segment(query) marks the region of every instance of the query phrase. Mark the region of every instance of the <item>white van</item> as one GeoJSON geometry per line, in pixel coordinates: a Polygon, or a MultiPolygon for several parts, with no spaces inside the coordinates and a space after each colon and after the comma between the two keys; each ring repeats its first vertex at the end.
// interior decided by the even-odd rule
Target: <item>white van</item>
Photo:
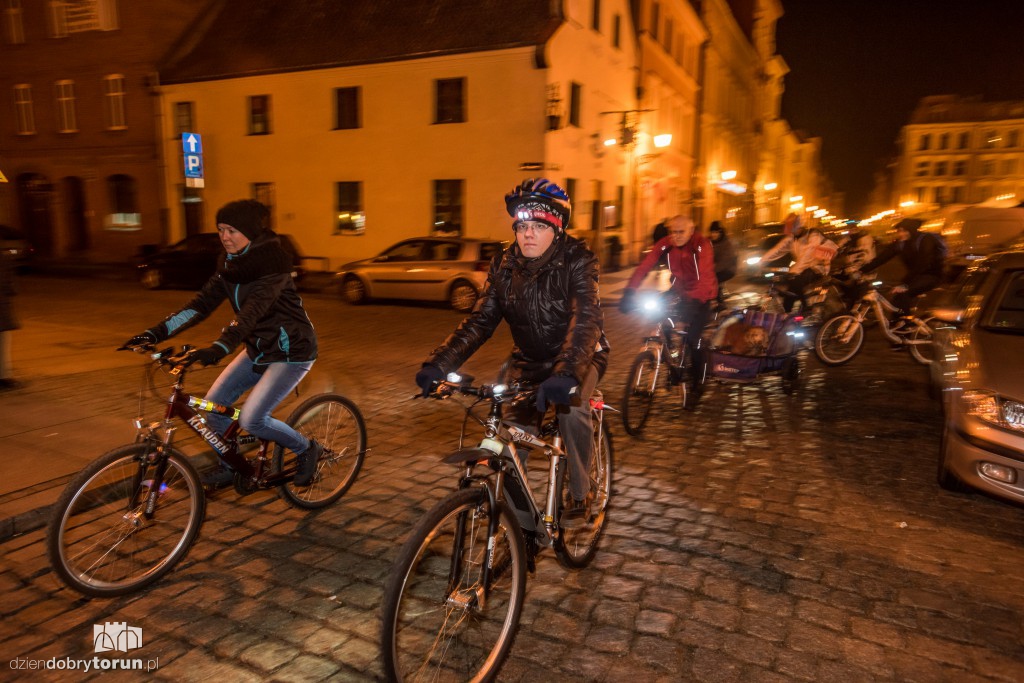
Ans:
{"type": "Polygon", "coordinates": [[[946,219],[941,231],[949,250],[949,267],[956,272],[965,268],[970,262],[1010,247],[1024,239],[1024,207],[1005,208],[978,206],[969,206],[953,213],[946,219]]]}

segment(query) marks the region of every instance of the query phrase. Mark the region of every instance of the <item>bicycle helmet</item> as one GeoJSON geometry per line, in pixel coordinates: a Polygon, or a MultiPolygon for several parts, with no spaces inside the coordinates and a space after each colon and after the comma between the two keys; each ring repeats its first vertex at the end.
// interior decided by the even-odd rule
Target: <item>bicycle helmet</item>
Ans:
{"type": "Polygon", "coordinates": [[[508,213],[516,222],[529,220],[541,222],[552,227],[557,233],[561,233],[568,226],[571,213],[571,202],[566,192],[558,185],[544,178],[532,179],[525,180],[505,196],[506,209],[508,213]]]}

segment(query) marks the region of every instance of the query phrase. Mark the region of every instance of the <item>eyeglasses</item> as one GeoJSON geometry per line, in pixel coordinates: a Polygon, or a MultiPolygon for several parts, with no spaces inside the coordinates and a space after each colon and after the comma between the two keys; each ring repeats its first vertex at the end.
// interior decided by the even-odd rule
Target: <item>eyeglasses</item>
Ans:
{"type": "Polygon", "coordinates": [[[544,224],[531,224],[523,222],[516,222],[513,226],[514,231],[517,233],[525,233],[529,230],[533,230],[536,233],[544,232],[552,229],[552,227],[544,224]]]}

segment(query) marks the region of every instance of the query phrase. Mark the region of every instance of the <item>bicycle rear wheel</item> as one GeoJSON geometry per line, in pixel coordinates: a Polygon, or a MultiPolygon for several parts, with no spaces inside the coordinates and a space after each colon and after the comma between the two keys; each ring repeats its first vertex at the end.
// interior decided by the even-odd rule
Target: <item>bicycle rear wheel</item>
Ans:
{"type": "Polygon", "coordinates": [[[648,350],[640,352],[635,358],[627,376],[627,381],[624,392],[621,411],[624,428],[629,435],[637,436],[642,432],[650,413],[655,396],[657,385],[658,367],[657,358],[654,352],[648,350]]]}
{"type": "Polygon", "coordinates": [[[829,320],[822,325],[815,338],[815,353],[821,362],[830,366],[838,366],[846,363],[858,353],[862,346],[864,338],[863,326],[851,315],[840,315],[829,320]]]}
{"type": "Polygon", "coordinates": [[[914,330],[910,336],[910,352],[914,359],[920,363],[926,365],[931,364],[935,359],[935,348],[931,341],[934,335],[934,317],[930,317],[920,320],[921,324],[914,330]]]}
{"type": "MultiPolygon", "coordinates": [[[[309,487],[297,487],[289,480],[279,487],[279,495],[291,505],[305,509],[321,508],[340,499],[355,481],[364,461],[366,446],[366,429],[361,413],[353,402],[340,394],[320,394],[310,398],[295,409],[285,422],[308,438],[314,439],[323,446],[323,453],[317,464],[317,471],[309,487]]],[[[294,455],[289,452],[286,461],[285,450],[281,445],[275,445],[274,465],[278,472],[294,465],[294,455]]]]}
{"type": "Polygon", "coordinates": [[[205,515],[205,497],[200,479],[194,468],[180,452],[173,450],[167,455],[167,466],[158,490],[154,490],[155,465],[146,461],[154,446],[140,442],[114,449],[91,463],[71,480],[54,507],[48,527],[47,550],[52,567],[59,578],[72,589],[91,597],[112,597],[130,593],[151,584],[167,573],[182,559],[197,536],[205,515]],[[155,507],[150,514],[146,512],[147,503],[152,496],[155,507]]]}
{"type": "Polygon", "coordinates": [[[526,552],[521,528],[506,502],[498,502],[499,525],[494,547],[489,591],[483,585],[483,570],[487,562],[488,526],[491,517],[487,491],[477,486],[456,491],[438,503],[424,516],[402,547],[385,588],[382,615],[382,651],[387,678],[396,681],[493,681],[514,643],[524,599],[526,576],[526,552]]]}
{"type": "MultiPolygon", "coordinates": [[[[602,423],[600,416],[595,416],[594,447],[589,469],[590,482],[593,495],[590,518],[584,526],[571,529],[562,529],[554,545],[556,556],[562,565],[572,569],[587,567],[595,555],[599,541],[606,523],[606,514],[612,491],[613,463],[613,453],[611,437],[602,423]]],[[[565,507],[570,502],[569,479],[567,473],[563,473],[561,485],[560,506],[555,519],[560,519],[565,507]]]]}

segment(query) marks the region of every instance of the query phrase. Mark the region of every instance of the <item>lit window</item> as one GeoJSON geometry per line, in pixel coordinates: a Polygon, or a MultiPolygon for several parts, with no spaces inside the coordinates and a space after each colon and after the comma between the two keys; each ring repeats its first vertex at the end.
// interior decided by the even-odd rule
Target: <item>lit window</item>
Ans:
{"type": "Polygon", "coordinates": [[[129,175],[121,174],[108,176],[107,181],[109,194],[110,212],[106,221],[106,229],[117,230],[137,230],[141,224],[141,219],[137,205],[137,192],[135,179],[129,175]]]}
{"type": "Polygon", "coordinates": [[[6,0],[4,4],[4,19],[5,23],[4,30],[5,39],[8,44],[22,44],[25,42],[23,22],[22,4],[20,0],[6,0]]]}
{"type": "Polygon", "coordinates": [[[121,130],[126,128],[125,113],[125,79],[123,75],[113,74],[104,77],[104,84],[105,106],[104,111],[107,130],[121,130]]]}
{"type": "Polygon", "coordinates": [[[434,219],[431,229],[432,233],[454,234],[461,235],[463,230],[462,218],[463,212],[463,195],[464,181],[460,179],[434,180],[434,219]]]}
{"type": "Polygon", "coordinates": [[[14,86],[14,96],[15,104],[17,133],[20,135],[30,135],[36,133],[34,121],[34,115],[31,85],[27,84],[18,84],[14,86]]]}
{"type": "Polygon", "coordinates": [[[57,132],[64,133],[70,133],[77,132],[77,127],[75,105],[74,82],[70,80],[62,80],[55,83],[56,96],[57,132]]]}
{"type": "Polygon", "coordinates": [[[365,213],[363,208],[362,191],[362,182],[336,182],[336,210],[334,235],[362,235],[365,231],[365,213]]]}
{"type": "Polygon", "coordinates": [[[248,97],[249,105],[249,135],[267,135],[271,133],[271,103],[269,95],[257,95],[248,97]]]}

